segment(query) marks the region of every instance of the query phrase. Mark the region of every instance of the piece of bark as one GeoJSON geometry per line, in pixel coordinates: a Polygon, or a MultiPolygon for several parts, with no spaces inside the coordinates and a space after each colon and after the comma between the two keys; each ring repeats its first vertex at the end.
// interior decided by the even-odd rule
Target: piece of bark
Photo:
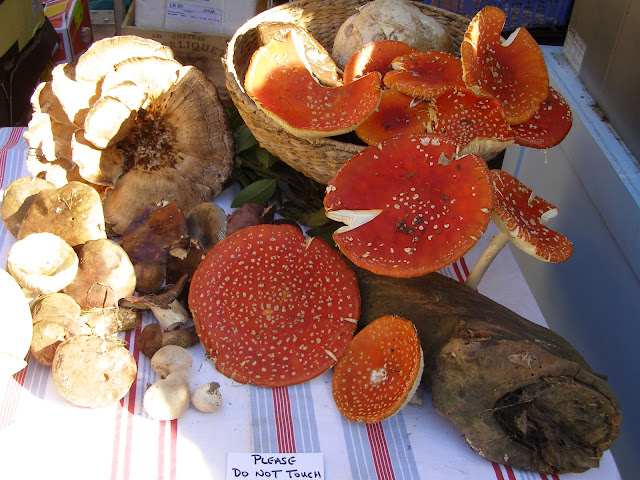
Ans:
{"type": "Polygon", "coordinates": [[[360,287],[361,309],[360,327],[383,315],[395,314],[413,321],[420,337],[425,362],[423,385],[431,388],[434,408],[460,430],[471,447],[486,459],[519,469],[544,473],[581,472],[599,465],[599,460],[618,435],[621,421],[621,410],[617,399],[603,377],[595,373],[575,349],[564,339],[549,329],[529,321],[503,306],[457,282],[437,273],[406,279],[383,277],[353,266],[360,287]]]}

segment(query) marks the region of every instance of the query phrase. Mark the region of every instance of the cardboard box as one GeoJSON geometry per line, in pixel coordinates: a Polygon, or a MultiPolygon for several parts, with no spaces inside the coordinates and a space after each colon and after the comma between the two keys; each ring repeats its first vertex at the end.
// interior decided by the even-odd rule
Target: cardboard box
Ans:
{"type": "Polygon", "coordinates": [[[215,86],[222,101],[226,103],[231,102],[225,83],[225,72],[221,60],[231,36],[182,32],[159,29],[148,29],[135,26],[135,2],[133,1],[123,21],[121,28],[121,35],[134,35],[155,40],[169,47],[173,50],[176,60],[185,65],[192,65],[199,69],[215,86]]]}
{"type": "Polygon", "coordinates": [[[37,30],[43,26],[45,19],[41,0],[4,0],[0,2],[0,57],[4,57],[4,55],[11,51],[11,54],[17,54],[23,50],[35,35],[37,30]]]}
{"type": "Polygon", "coordinates": [[[59,36],[60,40],[60,49],[54,53],[53,63],[65,63],[74,61],[89,47],[93,39],[89,9],[88,4],[88,0],[50,0],[45,2],[44,13],[49,19],[59,36]]]}

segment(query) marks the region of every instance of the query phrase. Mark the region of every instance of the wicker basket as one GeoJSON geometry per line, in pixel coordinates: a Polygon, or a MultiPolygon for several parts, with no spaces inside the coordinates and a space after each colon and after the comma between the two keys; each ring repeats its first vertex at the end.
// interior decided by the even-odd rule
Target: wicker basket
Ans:
{"type": "MultiPolygon", "coordinates": [[[[334,38],[340,26],[348,17],[357,12],[355,8],[366,3],[368,0],[301,0],[269,9],[254,17],[240,27],[229,42],[226,54],[222,60],[225,68],[226,84],[230,96],[242,117],[262,147],[308,177],[326,185],[341,165],[365,147],[361,144],[344,141],[337,137],[332,138],[306,139],[297,137],[284,130],[263,113],[249,97],[243,88],[245,75],[252,56],[259,46],[256,28],[261,22],[274,21],[295,23],[307,30],[331,53],[334,38]]],[[[461,43],[469,23],[469,19],[455,13],[420,3],[413,3],[425,13],[432,16],[447,28],[457,47],[461,43]]]]}

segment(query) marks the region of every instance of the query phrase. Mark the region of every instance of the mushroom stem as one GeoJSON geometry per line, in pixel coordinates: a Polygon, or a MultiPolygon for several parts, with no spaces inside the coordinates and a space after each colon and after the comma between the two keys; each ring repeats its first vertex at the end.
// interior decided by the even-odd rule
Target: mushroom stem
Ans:
{"type": "Polygon", "coordinates": [[[489,244],[476,263],[470,273],[465,282],[465,285],[475,290],[477,288],[485,273],[497,255],[510,240],[510,235],[502,231],[501,231],[493,237],[489,244]]]}

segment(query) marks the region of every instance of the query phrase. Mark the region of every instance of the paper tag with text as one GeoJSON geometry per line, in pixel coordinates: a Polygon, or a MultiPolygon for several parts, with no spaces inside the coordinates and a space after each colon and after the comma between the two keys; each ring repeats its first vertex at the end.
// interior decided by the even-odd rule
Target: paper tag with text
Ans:
{"type": "Polygon", "coordinates": [[[224,480],[253,479],[260,479],[264,478],[281,480],[298,479],[312,479],[325,480],[324,472],[323,453],[241,453],[227,452],[226,476],[224,480]]]}

